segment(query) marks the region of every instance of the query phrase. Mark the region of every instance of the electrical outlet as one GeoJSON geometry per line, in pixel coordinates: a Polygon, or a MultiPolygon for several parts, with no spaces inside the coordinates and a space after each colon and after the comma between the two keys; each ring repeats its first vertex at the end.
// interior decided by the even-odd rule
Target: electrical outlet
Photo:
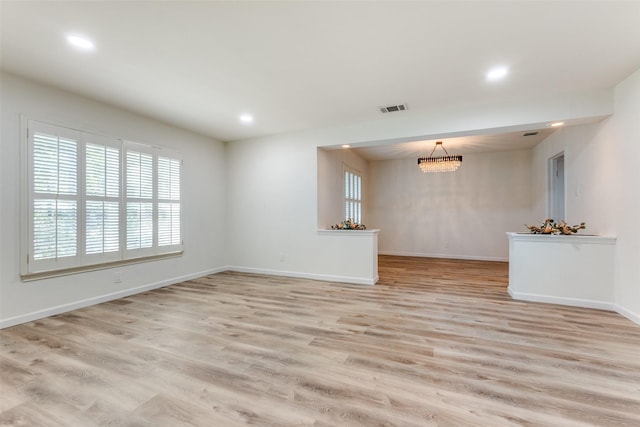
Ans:
{"type": "Polygon", "coordinates": [[[285,262],[286,258],[285,254],[284,253],[280,253],[280,262],[285,262]]]}
{"type": "Polygon", "coordinates": [[[114,273],[114,283],[121,283],[122,281],[122,272],[118,271],[114,273]]]}

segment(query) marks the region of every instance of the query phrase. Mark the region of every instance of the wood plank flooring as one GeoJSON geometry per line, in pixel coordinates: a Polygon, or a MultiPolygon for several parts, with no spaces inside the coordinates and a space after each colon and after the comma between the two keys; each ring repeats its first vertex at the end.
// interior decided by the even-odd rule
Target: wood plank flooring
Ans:
{"type": "Polygon", "coordinates": [[[506,292],[508,267],[506,263],[380,256],[380,283],[372,287],[226,272],[2,330],[0,334],[0,426],[276,426],[307,425],[322,426],[587,426],[640,426],[640,327],[613,312],[513,301],[506,292]]]}

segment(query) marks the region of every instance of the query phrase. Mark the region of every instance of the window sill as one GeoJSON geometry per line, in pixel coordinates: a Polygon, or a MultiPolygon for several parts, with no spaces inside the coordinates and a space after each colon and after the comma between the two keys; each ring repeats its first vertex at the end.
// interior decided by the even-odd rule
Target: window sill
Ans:
{"type": "Polygon", "coordinates": [[[21,274],[20,278],[23,282],[27,282],[50,278],[69,275],[86,272],[107,269],[122,266],[130,265],[165,259],[179,257],[183,255],[183,250],[180,251],[131,259],[114,261],[112,262],[89,265],[64,269],[31,273],[21,274]]]}

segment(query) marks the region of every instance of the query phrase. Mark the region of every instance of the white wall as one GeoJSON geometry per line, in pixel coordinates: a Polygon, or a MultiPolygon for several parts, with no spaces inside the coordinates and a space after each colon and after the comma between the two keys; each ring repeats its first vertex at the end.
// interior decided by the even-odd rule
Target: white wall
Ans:
{"type": "Polygon", "coordinates": [[[227,147],[228,189],[228,252],[230,268],[236,270],[369,284],[374,283],[377,272],[373,273],[373,265],[377,260],[372,259],[373,239],[347,238],[343,235],[318,233],[317,184],[317,146],[323,141],[299,134],[289,134],[231,143],[227,147]]]}
{"type": "MultiPolygon", "coordinates": [[[[371,279],[371,262],[362,261],[355,239],[337,239],[319,234],[316,229],[331,218],[318,216],[318,175],[325,173],[318,170],[318,148],[375,141],[398,141],[422,138],[430,139],[455,135],[528,129],[561,118],[584,118],[611,114],[613,106],[612,91],[597,91],[589,94],[566,94],[558,97],[507,103],[467,106],[428,112],[407,111],[407,115],[378,119],[371,122],[304,131],[234,142],[227,145],[228,191],[228,255],[231,268],[290,275],[336,277],[349,281],[364,282],[371,279]]],[[[523,218],[517,223],[499,225],[501,243],[482,253],[501,258],[506,257],[507,240],[504,232],[522,228],[523,218]]],[[[367,228],[377,228],[376,221],[367,213],[373,208],[365,203],[367,228]]],[[[376,191],[372,182],[374,173],[370,164],[368,172],[368,195],[376,191]]],[[[453,245],[459,240],[450,239],[451,248],[464,254],[475,252],[453,245]]],[[[472,201],[477,209],[491,209],[477,199],[472,201]]],[[[486,229],[494,225],[477,222],[476,226],[486,229]]],[[[513,198],[520,201],[521,194],[515,194],[513,198]]],[[[511,180],[512,176],[504,176],[505,181],[511,180]]]]}
{"type": "Polygon", "coordinates": [[[509,243],[509,282],[508,293],[515,299],[611,310],[615,310],[613,285],[616,239],[612,237],[579,235],[563,236],[534,234],[508,233],[509,243]]]}
{"type": "Polygon", "coordinates": [[[587,228],[583,233],[598,234],[614,234],[614,204],[616,195],[612,190],[615,182],[616,168],[613,162],[613,144],[611,131],[612,123],[610,118],[599,123],[569,127],[559,129],[534,148],[532,162],[533,168],[532,195],[534,208],[532,221],[539,222],[548,216],[549,201],[547,192],[549,159],[559,153],[564,151],[565,185],[565,218],[554,218],[557,222],[564,219],[571,224],[586,222],[587,228]]]}
{"type": "Polygon", "coordinates": [[[616,225],[617,243],[615,300],[620,312],[640,323],[640,228],[638,224],[640,215],[640,69],[615,88],[615,111],[612,121],[613,130],[611,139],[614,143],[611,163],[616,166],[615,180],[612,192],[616,194],[615,198],[614,221],[616,225]]]}
{"type": "Polygon", "coordinates": [[[453,173],[424,174],[418,167],[415,159],[411,159],[370,162],[369,174],[371,186],[369,212],[371,226],[380,230],[379,252],[387,254],[507,261],[508,257],[508,242],[504,232],[524,229],[523,223],[529,220],[531,206],[529,193],[531,174],[531,149],[512,151],[481,153],[464,155],[461,167],[453,173]]]}
{"type": "MultiPolygon", "coordinates": [[[[490,105],[475,105],[420,113],[409,111],[407,115],[361,123],[235,142],[225,146],[215,141],[84,98],[3,74],[1,100],[2,114],[0,190],[0,268],[1,314],[3,325],[52,313],[210,272],[229,266],[250,271],[331,279],[370,284],[372,277],[372,240],[318,233],[318,147],[373,141],[397,141],[529,128],[561,117],[566,119],[607,115],[613,108],[612,92],[604,91],[490,105]],[[153,143],[182,151],[185,162],[184,178],[185,254],[179,258],[121,267],[123,283],[113,284],[113,270],[103,270],[25,283],[19,280],[19,160],[18,113],[91,131],[153,143]]],[[[637,89],[637,76],[629,89],[619,88],[616,100],[622,116],[616,129],[628,137],[617,150],[637,155],[638,133],[632,122],[637,112],[637,89]]],[[[638,271],[625,260],[617,271],[621,273],[625,284],[618,287],[620,298],[636,298],[638,271]]],[[[621,260],[633,259],[638,238],[628,238],[621,260]]],[[[638,217],[637,200],[628,214],[618,214],[628,229],[633,229],[629,219],[638,217]]],[[[635,178],[636,169],[629,168],[618,180],[635,178]]],[[[628,194],[635,194],[631,184],[618,182],[628,194]]],[[[636,299],[624,307],[639,307],[636,299]]],[[[500,253],[498,248],[491,248],[491,255],[500,253]]],[[[519,224],[505,227],[513,230],[519,224]]]]}
{"type": "Polygon", "coordinates": [[[225,266],[224,250],[226,214],[225,205],[226,192],[225,147],[222,143],[91,100],[3,73],[1,77],[1,118],[0,239],[1,254],[0,263],[0,320],[3,327],[139,291],[143,289],[169,284],[217,270],[225,266]],[[19,113],[31,118],[85,130],[178,150],[184,158],[183,186],[184,253],[181,257],[22,283],[19,276],[19,256],[26,256],[21,250],[19,240],[20,220],[20,160],[19,113]],[[122,283],[114,284],[115,270],[122,272],[122,283]]]}
{"type": "Polygon", "coordinates": [[[366,225],[368,220],[368,208],[367,201],[371,199],[368,195],[369,183],[368,162],[356,154],[353,150],[347,149],[330,150],[318,148],[317,156],[318,172],[317,188],[318,192],[318,229],[327,229],[344,220],[344,167],[346,166],[360,173],[362,178],[362,190],[363,202],[362,223],[366,225]]]}
{"type": "Polygon", "coordinates": [[[547,159],[560,151],[565,152],[566,202],[567,221],[571,223],[587,222],[585,233],[617,236],[614,287],[616,309],[640,324],[640,228],[637,223],[640,218],[640,169],[638,165],[640,156],[640,69],[615,87],[614,115],[600,123],[565,128],[558,131],[534,148],[533,159],[534,183],[532,194],[534,201],[534,213],[539,219],[546,216],[546,175],[547,159]]]}

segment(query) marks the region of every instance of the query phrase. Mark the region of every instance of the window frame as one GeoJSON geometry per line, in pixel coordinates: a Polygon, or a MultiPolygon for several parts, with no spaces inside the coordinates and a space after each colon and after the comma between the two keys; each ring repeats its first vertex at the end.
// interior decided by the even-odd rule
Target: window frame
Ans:
{"type": "MultiPolygon", "coordinates": [[[[184,243],[182,190],[184,164],[180,153],[160,147],[147,145],[34,119],[21,115],[20,120],[21,161],[22,171],[20,181],[21,217],[20,233],[21,237],[21,278],[26,281],[110,267],[181,255],[184,243]],[[76,254],[65,258],[54,258],[34,259],[34,203],[39,197],[34,191],[34,139],[36,134],[60,134],[67,138],[73,137],[76,142],[76,192],[73,198],[76,202],[76,254]],[[126,162],[127,152],[141,150],[152,155],[152,246],[143,250],[127,250],[127,225],[126,162]],[[179,206],[177,229],[178,238],[174,238],[171,245],[158,246],[158,157],[171,159],[178,164],[177,178],[178,198],[171,200],[179,206]],[[87,195],[86,148],[88,144],[101,145],[107,147],[117,147],[119,156],[118,187],[118,197],[108,196],[105,183],[105,196],[87,195]],[[118,249],[114,251],[90,253],[87,244],[87,205],[93,201],[118,201],[118,249]]],[[[104,248],[105,237],[103,233],[102,244],[104,248]]],[[[105,165],[105,180],[107,175],[107,170],[105,165]]],[[[65,195],[62,199],[71,198],[65,195]]],[[[104,215],[100,220],[105,221],[104,215]]],[[[59,196],[53,198],[58,200],[59,196]]]]}
{"type": "Polygon", "coordinates": [[[342,188],[343,204],[342,203],[343,208],[344,220],[350,220],[356,223],[362,224],[363,186],[363,178],[361,173],[355,169],[343,163],[343,184],[342,188]],[[358,182],[353,182],[348,185],[349,179],[354,179],[358,182]]]}
{"type": "Polygon", "coordinates": [[[36,195],[34,175],[35,176],[33,159],[34,155],[34,132],[27,131],[28,142],[27,143],[27,155],[29,160],[27,164],[28,176],[26,193],[28,218],[27,239],[27,264],[34,264],[42,270],[53,270],[77,267],[80,263],[77,251],[81,244],[80,239],[82,232],[79,226],[78,218],[80,218],[83,213],[81,209],[82,186],[78,184],[78,175],[80,170],[79,159],[81,158],[80,147],[81,135],[75,130],[61,128],[44,123],[37,126],[43,129],[42,133],[52,134],[59,138],[67,138],[76,142],[76,186],[75,195],[54,193],[40,192],[40,196],[36,195]],[[33,224],[35,213],[34,205],[36,200],[47,200],[49,199],[75,201],[76,205],[76,255],[59,258],[46,258],[39,260],[35,259],[34,252],[35,233],[33,224]],[[44,196],[49,193],[49,198],[44,196]]]}

